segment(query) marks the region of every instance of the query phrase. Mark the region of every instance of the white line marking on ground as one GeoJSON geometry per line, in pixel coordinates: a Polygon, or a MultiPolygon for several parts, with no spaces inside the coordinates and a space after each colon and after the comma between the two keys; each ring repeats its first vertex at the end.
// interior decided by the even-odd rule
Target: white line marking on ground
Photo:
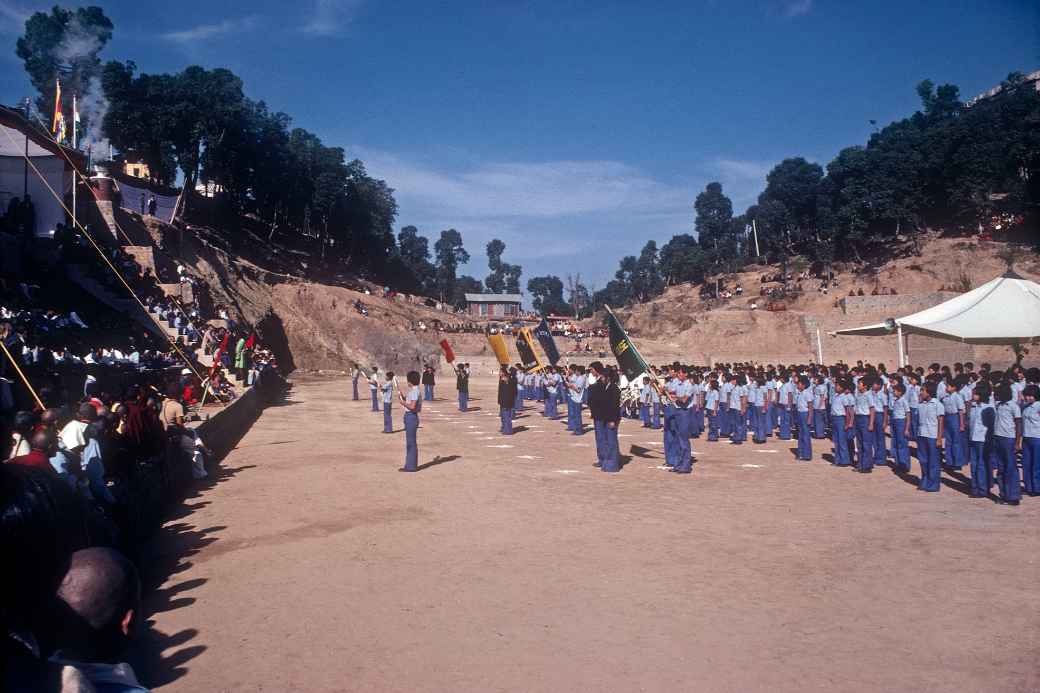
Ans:
{"type": "Polygon", "coordinates": [[[529,455],[522,455],[517,457],[519,458],[517,459],[532,460],[538,460],[543,459],[542,457],[529,455]]]}
{"type": "Polygon", "coordinates": [[[567,474],[581,474],[580,470],[555,470],[556,473],[567,474]]]}
{"type": "Polygon", "coordinates": [[[742,468],[762,468],[765,466],[763,465],[762,465],[746,463],[741,465],[742,468]]]}
{"type": "Polygon", "coordinates": [[[492,448],[496,448],[505,449],[512,448],[515,446],[511,445],[504,444],[501,444],[497,445],[488,445],[485,447],[492,448]]]}
{"type": "Polygon", "coordinates": [[[779,452],[776,450],[755,450],[755,452],[759,453],[776,454],[779,452]]]}

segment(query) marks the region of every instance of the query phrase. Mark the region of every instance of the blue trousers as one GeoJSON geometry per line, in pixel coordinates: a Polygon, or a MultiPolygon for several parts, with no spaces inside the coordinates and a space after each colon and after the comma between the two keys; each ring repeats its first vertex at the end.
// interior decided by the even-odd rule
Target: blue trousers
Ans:
{"type": "Polygon", "coordinates": [[[512,427],[513,417],[513,410],[502,408],[500,410],[500,415],[501,423],[500,432],[506,435],[512,435],[513,431],[512,427]]]}
{"type": "Polygon", "coordinates": [[[643,427],[648,428],[651,426],[650,409],[650,403],[640,403],[639,410],[641,419],[643,423],[643,427]]]}
{"type": "Polygon", "coordinates": [[[459,411],[464,412],[468,411],[468,390],[461,390],[458,392],[459,406],[459,411]]]}
{"type": "Polygon", "coordinates": [[[690,442],[690,429],[692,417],[692,412],[687,409],[676,408],[673,418],[675,431],[674,438],[674,467],[676,472],[689,473],[692,468],[692,452],[690,442]]]}
{"type": "Polygon", "coordinates": [[[883,414],[875,414],[875,423],[874,432],[875,436],[874,443],[874,456],[875,465],[882,466],[886,465],[887,453],[887,442],[885,434],[884,419],[883,414]]]}
{"type": "Polygon", "coordinates": [[[847,436],[848,432],[845,429],[845,416],[839,415],[831,415],[832,439],[834,447],[834,464],[837,466],[849,466],[851,463],[847,436]]]}
{"type": "Polygon", "coordinates": [[[720,435],[724,437],[730,437],[732,433],[732,421],[729,410],[728,404],[724,403],[720,403],[718,413],[720,425],[720,435]]]}
{"type": "Polygon", "coordinates": [[[620,471],[619,451],[617,444],[617,427],[612,428],[608,426],[608,422],[601,420],[593,420],[598,462],[602,470],[608,472],[615,472],[620,471]]]}
{"type": "Polygon", "coordinates": [[[826,439],[826,421],[827,419],[826,410],[820,409],[813,409],[813,437],[819,439],[826,439]]]}
{"type": "Polygon", "coordinates": [[[858,414],[854,416],[855,437],[857,452],[857,468],[861,470],[872,470],[874,463],[874,454],[873,450],[874,436],[874,432],[869,430],[870,419],[869,415],[862,415],[858,414]]]}
{"type": "Polygon", "coordinates": [[[993,436],[994,465],[997,470],[998,485],[1001,499],[1008,501],[1016,501],[1021,499],[1020,477],[1016,459],[1014,438],[993,436]]]}
{"type": "Polygon", "coordinates": [[[381,411],[378,402],[378,393],[376,389],[371,389],[372,411],[375,412],[381,411]]]}
{"type": "Polygon", "coordinates": [[[418,463],[417,430],[419,426],[419,419],[417,414],[409,411],[404,414],[404,424],[406,436],[406,453],[404,469],[408,471],[417,471],[418,463]]]}
{"type": "Polygon", "coordinates": [[[384,427],[383,432],[386,433],[393,433],[392,408],[392,404],[384,401],[383,410],[384,427]]]}
{"type": "Polygon", "coordinates": [[[430,384],[426,384],[424,387],[424,400],[428,401],[432,401],[434,397],[434,386],[430,384]]]}
{"type": "Polygon", "coordinates": [[[353,380],[353,401],[359,401],[359,393],[358,382],[357,379],[353,380]]]}
{"type": "Polygon", "coordinates": [[[994,456],[991,447],[985,441],[969,441],[968,453],[971,472],[971,494],[981,496],[988,495],[993,483],[993,466],[994,456]]]}
{"type": "Polygon", "coordinates": [[[664,415],[663,440],[663,444],[665,456],[665,465],[674,467],[676,456],[676,434],[675,407],[671,405],[666,405],[664,415]]]}
{"type": "Polygon", "coordinates": [[[1040,438],[1034,437],[1022,437],[1022,470],[1023,484],[1026,494],[1033,495],[1040,493],[1040,438]]]}
{"type": "Polygon", "coordinates": [[[788,406],[784,405],[781,405],[779,415],[779,427],[778,438],[782,440],[791,440],[791,412],[788,406]]]}
{"type": "Polygon", "coordinates": [[[962,468],[964,461],[961,446],[960,418],[958,414],[944,414],[944,423],[945,465],[949,467],[953,467],[962,468]]]}
{"type": "Polygon", "coordinates": [[[747,436],[746,419],[746,412],[741,412],[739,408],[731,409],[732,432],[731,437],[731,441],[736,444],[741,444],[746,441],[747,436]]]}
{"type": "Polygon", "coordinates": [[[767,438],[768,422],[768,411],[763,411],[758,407],[752,407],[750,410],[752,414],[753,430],[753,441],[756,443],[765,443],[767,438]]]}
{"type": "Polygon", "coordinates": [[[557,401],[554,394],[549,394],[544,401],[544,410],[543,415],[550,419],[555,419],[557,416],[557,401]]]}
{"type": "Polygon", "coordinates": [[[661,409],[663,407],[659,401],[654,401],[652,408],[652,416],[651,429],[660,429],[662,425],[661,419],[662,413],[661,409]]]}
{"type": "Polygon", "coordinates": [[[708,434],[707,441],[718,441],[719,437],[718,414],[711,410],[707,410],[708,434]]]}
{"type": "Polygon", "coordinates": [[[522,393],[518,390],[513,411],[514,411],[514,417],[518,411],[522,411],[524,408],[522,393]]]}
{"type": "Polygon", "coordinates": [[[891,418],[890,425],[892,441],[892,451],[893,457],[898,468],[905,471],[910,470],[910,457],[909,442],[906,433],[906,418],[899,419],[891,418]]]}
{"type": "Polygon", "coordinates": [[[918,459],[921,469],[921,478],[918,488],[925,491],[936,492],[940,491],[940,471],[939,452],[937,448],[935,439],[919,436],[917,440],[918,459]]]}
{"type": "Polygon", "coordinates": [[[910,438],[916,440],[919,428],[919,412],[918,408],[911,408],[910,411],[911,421],[910,438]]]}
{"type": "Polygon", "coordinates": [[[575,430],[575,423],[574,404],[570,398],[565,399],[567,418],[567,430],[571,431],[575,430]]]}
{"type": "Polygon", "coordinates": [[[568,403],[572,410],[573,427],[569,429],[572,430],[575,435],[584,435],[584,429],[582,419],[582,404],[578,402],[574,402],[568,399],[568,403]]]}
{"type": "Polygon", "coordinates": [[[798,434],[797,455],[798,459],[808,461],[812,459],[811,439],[809,429],[809,419],[810,413],[807,411],[803,412],[797,412],[798,422],[798,434]]]}
{"type": "Polygon", "coordinates": [[[698,407],[699,408],[691,410],[691,438],[699,438],[705,428],[705,414],[704,410],[698,407]]]}

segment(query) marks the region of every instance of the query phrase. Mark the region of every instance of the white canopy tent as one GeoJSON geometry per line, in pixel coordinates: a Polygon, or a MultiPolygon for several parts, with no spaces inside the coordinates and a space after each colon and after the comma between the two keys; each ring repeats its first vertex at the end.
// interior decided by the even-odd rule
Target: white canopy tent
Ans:
{"type": "Polygon", "coordinates": [[[904,365],[903,335],[915,334],[952,340],[963,343],[989,345],[1024,343],[1040,337],[1040,284],[1023,278],[1012,272],[1008,272],[979,287],[928,309],[900,318],[889,319],[882,323],[837,331],[832,334],[852,336],[883,336],[897,333],[899,340],[900,365],[904,365]]]}
{"type": "MultiPolygon", "coordinates": [[[[71,191],[73,178],[72,167],[61,153],[61,148],[37,129],[26,122],[19,112],[0,107],[0,196],[1,211],[5,212],[13,197],[22,198],[26,187],[26,166],[24,158],[28,142],[28,155],[40,175],[35,172],[32,166],[28,167],[27,188],[35,210],[36,236],[46,237],[51,235],[58,224],[65,220],[66,215],[61,205],[48,189],[47,184],[63,198],[71,191]],[[41,174],[47,183],[40,179],[41,174]]],[[[82,154],[73,150],[65,149],[72,160],[82,159],[82,154]]]]}

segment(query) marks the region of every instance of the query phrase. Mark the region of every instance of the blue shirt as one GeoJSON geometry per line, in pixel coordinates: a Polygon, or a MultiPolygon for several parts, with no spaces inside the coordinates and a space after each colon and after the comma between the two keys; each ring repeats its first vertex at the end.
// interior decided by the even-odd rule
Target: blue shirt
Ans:
{"type": "Polygon", "coordinates": [[[855,415],[869,415],[874,403],[874,399],[870,391],[862,392],[857,391],[854,398],[855,415]]]}
{"type": "Polygon", "coordinates": [[[908,413],[910,408],[907,396],[905,395],[898,398],[894,398],[891,405],[891,419],[905,419],[908,413]]]}
{"type": "Polygon", "coordinates": [[[710,411],[715,412],[717,409],[720,397],[719,391],[715,389],[710,389],[706,392],[705,401],[706,409],[710,411]]]}
{"type": "Polygon", "coordinates": [[[914,410],[918,408],[920,403],[919,396],[920,386],[916,385],[908,385],[906,396],[911,410],[914,410]]]}
{"type": "Polygon", "coordinates": [[[984,422],[984,415],[985,410],[993,410],[992,406],[988,404],[975,404],[969,409],[968,420],[968,429],[971,442],[986,442],[989,432],[984,422]]]}
{"type": "Polygon", "coordinates": [[[587,385],[587,381],[585,377],[580,375],[571,375],[568,381],[577,388],[569,391],[569,395],[572,402],[581,403],[587,385]]]}
{"type": "Polygon", "coordinates": [[[919,416],[918,437],[936,439],[938,436],[938,422],[943,413],[943,405],[934,398],[926,402],[921,402],[919,408],[919,416]]]}
{"type": "Polygon", "coordinates": [[[813,392],[808,388],[796,393],[796,411],[802,413],[807,413],[812,408],[813,398],[813,392]]]}
{"type": "Polygon", "coordinates": [[[747,396],[747,387],[738,385],[737,386],[733,386],[729,395],[729,407],[737,409],[741,408],[741,398],[747,396]]]}
{"type": "Polygon", "coordinates": [[[678,400],[674,404],[681,409],[689,409],[693,404],[694,385],[688,381],[680,381],[676,380],[672,391],[678,400]],[[681,401],[685,398],[685,402],[681,401]]]}
{"type": "MultiPolygon", "coordinates": [[[[415,386],[411,388],[406,396],[406,401],[415,403],[414,413],[417,415],[421,410],[422,401],[419,395],[419,386],[415,386]]],[[[412,412],[405,412],[407,414],[412,412]]]]}
{"type": "Polygon", "coordinates": [[[965,403],[960,394],[955,392],[947,394],[942,400],[945,414],[954,414],[965,411],[965,403]]]}
{"type": "Polygon", "coordinates": [[[849,396],[847,393],[839,394],[836,393],[831,399],[830,412],[832,416],[846,416],[846,407],[849,406],[849,396]]]}
{"type": "Polygon", "coordinates": [[[1022,414],[1021,409],[1015,401],[1009,402],[1000,402],[995,405],[995,412],[994,435],[1009,438],[1015,438],[1017,435],[1015,420],[1021,418],[1022,414]]]}
{"type": "Polygon", "coordinates": [[[1035,401],[1031,404],[1025,405],[1021,409],[1023,424],[1023,437],[1034,438],[1040,438],[1040,401],[1035,401]]]}
{"type": "Polygon", "coordinates": [[[763,387],[756,387],[753,394],[753,402],[755,407],[764,407],[766,404],[767,390],[763,387]]]}
{"type": "Polygon", "coordinates": [[[826,398],[828,393],[827,384],[818,384],[813,387],[814,399],[814,408],[822,410],[826,408],[826,398]]]}
{"type": "Polygon", "coordinates": [[[392,393],[393,388],[392,381],[386,382],[381,386],[382,390],[382,399],[383,403],[387,404],[391,404],[393,400],[392,393]]]}

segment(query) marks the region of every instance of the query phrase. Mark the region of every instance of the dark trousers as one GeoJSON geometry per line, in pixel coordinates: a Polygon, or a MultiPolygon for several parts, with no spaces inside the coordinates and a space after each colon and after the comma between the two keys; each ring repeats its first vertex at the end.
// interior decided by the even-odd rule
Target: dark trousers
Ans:
{"type": "Polygon", "coordinates": [[[809,422],[810,412],[807,411],[803,412],[797,412],[798,424],[798,430],[797,457],[801,460],[808,461],[812,459],[811,439],[809,429],[809,422]]]}
{"type": "Polygon", "coordinates": [[[466,412],[468,408],[468,390],[461,390],[458,392],[459,404],[459,411],[466,412]]]}
{"type": "Polygon", "coordinates": [[[941,474],[938,449],[936,443],[936,439],[919,436],[917,440],[918,459],[921,467],[921,479],[918,488],[925,491],[938,492],[941,486],[940,478],[941,474]]]}
{"type": "Polygon", "coordinates": [[[512,425],[514,412],[510,409],[501,408],[500,413],[501,425],[500,432],[506,435],[512,435],[513,431],[512,425]]]}
{"type": "Polygon", "coordinates": [[[408,471],[417,471],[418,465],[417,431],[419,424],[418,414],[409,411],[404,414],[404,424],[406,436],[406,453],[404,469],[408,471]]]}
{"type": "Polygon", "coordinates": [[[353,380],[353,401],[359,401],[359,393],[358,384],[357,380],[353,380]]]}
{"type": "Polygon", "coordinates": [[[378,400],[378,391],[375,389],[371,389],[372,412],[376,412],[380,411],[378,400]]]}
{"type": "Polygon", "coordinates": [[[905,433],[906,425],[906,418],[902,419],[890,419],[890,426],[892,441],[892,454],[896,464],[901,470],[908,471],[910,468],[910,457],[909,442],[905,433]]]}
{"type": "Polygon", "coordinates": [[[689,473],[692,468],[692,451],[690,443],[690,431],[692,419],[692,412],[687,409],[677,408],[674,415],[674,427],[675,431],[674,448],[674,463],[676,472],[689,473]]]}
{"type": "Polygon", "coordinates": [[[1022,469],[1023,485],[1027,494],[1032,495],[1040,493],[1040,438],[1034,437],[1022,437],[1022,469]]]}
{"type": "Polygon", "coordinates": [[[832,440],[834,448],[834,464],[838,466],[849,466],[851,463],[847,436],[848,432],[845,429],[845,416],[841,415],[832,415],[831,420],[832,424],[832,440]]]}
{"type": "Polygon", "coordinates": [[[857,451],[857,468],[863,471],[873,470],[874,462],[874,452],[873,448],[874,438],[874,432],[869,430],[870,422],[870,416],[866,415],[856,414],[854,420],[855,439],[857,451]]]}
{"type": "Polygon", "coordinates": [[[432,401],[434,397],[434,386],[431,384],[424,384],[424,401],[432,401]]]}
{"type": "Polygon", "coordinates": [[[383,433],[393,433],[392,410],[392,404],[384,401],[383,410],[384,426],[383,433]]]}
{"type": "Polygon", "coordinates": [[[1019,471],[1016,460],[1015,447],[1015,439],[1001,436],[993,436],[994,464],[997,470],[998,484],[1001,499],[1007,501],[1016,501],[1021,499],[1021,491],[1019,471]]]}
{"type": "Polygon", "coordinates": [[[977,496],[987,496],[993,484],[993,466],[994,456],[990,445],[983,441],[970,441],[968,452],[971,474],[971,494],[977,496]]]}
{"type": "Polygon", "coordinates": [[[707,410],[707,426],[708,434],[707,441],[718,441],[719,435],[718,415],[715,411],[707,410]]]}

